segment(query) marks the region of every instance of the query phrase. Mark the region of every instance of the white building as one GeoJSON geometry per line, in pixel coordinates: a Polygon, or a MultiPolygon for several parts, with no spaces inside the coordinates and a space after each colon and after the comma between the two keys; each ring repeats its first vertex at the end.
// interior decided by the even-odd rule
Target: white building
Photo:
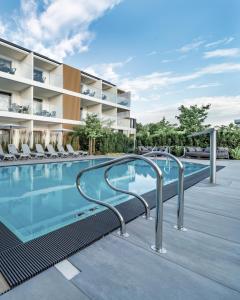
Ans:
{"type": "MultiPolygon", "coordinates": [[[[103,120],[112,122],[105,122],[109,124],[113,130],[120,131],[129,136],[133,136],[136,132],[135,125],[135,119],[131,119],[130,114],[130,103],[131,105],[130,93],[119,88],[115,85],[107,81],[65,64],[63,64],[31,51],[2,39],[0,39],[0,126],[8,124],[20,125],[25,128],[13,130],[13,142],[18,146],[19,142],[29,142],[31,147],[34,143],[44,140],[45,144],[55,141],[62,142],[62,132],[72,128],[77,125],[84,125],[84,119],[88,113],[96,113],[103,120]]],[[[9,130],[0,130],[1,141],[9,139],[9,130]]]]}

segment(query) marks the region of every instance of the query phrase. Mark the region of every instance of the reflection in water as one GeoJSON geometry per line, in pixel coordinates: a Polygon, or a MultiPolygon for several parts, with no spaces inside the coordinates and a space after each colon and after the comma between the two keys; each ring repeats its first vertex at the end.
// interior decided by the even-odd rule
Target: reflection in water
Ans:
{"type": "MultiPolygon", "coordinates": [[[[26,241],[85,217],[90,214],[96,213],[97,211],[90,211],[95,205],[90,203],[80,196],[75,185],[76,176],[80,170],[103,161],[98,159],[78,162],[57,163],[29,165],[14,167],[4,167],[0,168],[0,186],[1,190],[0,201],[0,220],[24,241],[26,241]]],[[[110,173],[110,179],[113,184],[120,188],[133,191],[142,194],[155,188],[155,176],[154,171],[144,162],[137,161],[122,165],[113,168],[110,173]]],[[[127,196],[114,191],[105,183],[103,175],[104,169],[98,169],[84,174],[82,178],[82,186],[85,192],[91,197],[114,204],[128,200],[127,196]]],[[[175,163],[171,161],[159,161],[159,164],[164,173],[165,179],[165,184],[177,179],[177,168],[175,163]]],[[[190,164],[186,166],[186,174],[190,173],[200,168],[196,165],[190,164]]],[[[98,211],[102,208],[98,207],[98,211]]]]}

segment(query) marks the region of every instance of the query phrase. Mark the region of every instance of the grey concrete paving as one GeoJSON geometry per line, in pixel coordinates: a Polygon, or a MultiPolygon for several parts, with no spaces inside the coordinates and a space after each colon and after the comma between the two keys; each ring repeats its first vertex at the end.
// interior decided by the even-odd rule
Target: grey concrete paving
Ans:
{"type": "Polygon", "coordinates": [[[1,296],[1,299],[6,300],[32,300],[36,299],[43,300],[89,300],[89,298],[78,288],[74,286],[74,284],[64,278],[59,271],[58,271],[53,267],[35,277],[1,296]]]}
{"type": "Polygon", "coordinates": [[[149,249],[154,239],[154,221],[147,221],[141,217],[126,225],[131,236],[126,239],[119,237],[115,232],[88,247],[69,258],[69,261],[81,272],[69,281],[55,268],[51,268],[2,296],[2,299],[29,299],[33,300],[48,299],[96,299],[113,300],[122,299],[126,300],[139,299],[178,299],[182,300],[203,299],[240,299],[240,165],[240,161],[221,161],[217,164],[228,166],[217,173],[217,186],[210,186],[206,179],[185,192],[185,226],[189,228],[187,232],[179,232],[172,227],[176,222],[176,197],[170,200],[164,204],[164,245],[168,250],[167,254],[157,255],[149,249]]]}

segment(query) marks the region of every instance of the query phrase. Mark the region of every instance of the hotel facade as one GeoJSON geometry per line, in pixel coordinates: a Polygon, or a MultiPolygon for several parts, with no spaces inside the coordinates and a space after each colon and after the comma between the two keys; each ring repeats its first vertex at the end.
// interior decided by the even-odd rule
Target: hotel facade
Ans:
{"type": "Polygon", "coordinates": [[[13,143],[17,146],[21,143],[28,142],[31,147],[36,143],[62,143],[64,133],[73,130],[74,126],[84,125],[84,120],[88,114],[95,113],[102,120],[104,126],[109,126],[112,130],[121,132],[129,136],[135,136],[136,132],[136,121],[130,116],[131,97],[130,93],[105,80],[92,75],[71,66],[57,62],[44,56],[2,39],[0,39],[0,143],[9,141],[9,131],[6,126],[14,125],[12,137],[13,143]]]}

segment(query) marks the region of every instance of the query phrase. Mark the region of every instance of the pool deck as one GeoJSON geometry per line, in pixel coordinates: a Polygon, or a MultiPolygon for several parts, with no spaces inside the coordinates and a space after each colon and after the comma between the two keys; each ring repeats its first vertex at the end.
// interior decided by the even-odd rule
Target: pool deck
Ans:
{"type": "MultiPolygon", "coordinates": [[[[116,232],[112,233],[72,256],[64,262],[45,271],[3,295],[1,299],[24,300],[28,299],[35,300],[56,299],[60,300],[89,299],[104,300],[161,299],[165,300],[172,299],[190,300],[199,299],[240,299],[240,161],[222,160],[217,163],[226,167],[217,173],[217,185],[211,186],[207,178],[185,191],[185,226],[189,230],[185,232],[179,232],[172,227],[176,222],[176,196],[164,204],[164,246],[167,250],[166,254],[158,255],[151,251],[150,247],[154,239],[154,220],[148,221],[141,217],[127,224],[127,229],[130,236],[126,238],[119,237],[116,232]]],[[[151,214],[154,218],[154,210],[151,214]]],[[[203,163],[208,161],[197,161],[203,163]]]]}

